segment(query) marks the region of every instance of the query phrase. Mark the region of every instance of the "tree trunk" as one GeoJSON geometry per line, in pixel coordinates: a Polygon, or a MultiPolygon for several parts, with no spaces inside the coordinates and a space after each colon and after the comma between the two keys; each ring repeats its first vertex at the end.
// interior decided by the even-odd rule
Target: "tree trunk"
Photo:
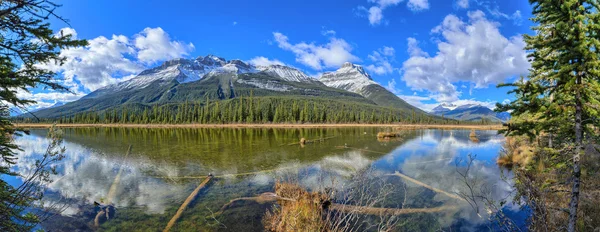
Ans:
{"type": "Polygon", "coordinates": [[[553,148],[553,146],[552,133],[548,133],[548,146],[549,148],[553,148]]]}
{"type": "MultiPolygon", "coordinates": [[[[580,156],[582,145],[582,134],[583,130],[582,125],[582,105],[581,98],[580,89],[577,89],[576,95],[575,128],[575,153],[573,157],[573,168],[572,179],[573,183],[571,196],[571,200],[569,206],[569,215],[568,232],[575,232],[575,230],[577,219],[577,212],[579,200],[580,186],[580,177],[581,173],[580,166],[580,156]]],[[[577,77],[577,84],[580,85],[582,80],[580,74],[577,77]]]]}

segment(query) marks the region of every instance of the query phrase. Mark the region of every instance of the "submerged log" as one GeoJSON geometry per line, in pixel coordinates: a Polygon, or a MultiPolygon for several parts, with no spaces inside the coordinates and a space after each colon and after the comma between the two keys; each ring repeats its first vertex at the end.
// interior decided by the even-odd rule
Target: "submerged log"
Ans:
{"type": "Polygon", "coordinates": [[[436,213],[446,211],[455,210],[458,208],[455,206],[444,206],[429,208],[385,208],[371,207],[359,206],[340,204],[331,204],[329,209],[347,213],[356,213],[366,215],[373,215],[377,216],[386,215],[394,215],[394,216],[406,214],[425,213],[436,213]]]}
{"type": "MultiPolygon", "coordinates": [[[[107,204],[111,204],[114,202],[112,202],[117,191],[117,188],[120,182],[120,180],[124,165],[120,164],[122,165],[119,168],[119,170],[111,186],[107,195],[106,202],[107,204]]],[[[127,152],[124,158],[127,158],[130,153],[132,149],[132,145],[129,145],[127,152]]]]}
{"type": "Polygon", "coordinates": [[[212,175],[209,175],[205,180],[198,185],[198,186],[188,197],[182,204],[176,213],[168,223],[163,232],[168,232],[179,218],[192,200],[195,199],[196,196],[200,191],[202,189],[206,186],[213,177],[212,175]]]}
{"type": "Polygon", "coordinates": [[[386,174],[389,176],[397,176],[409,181],[420,186],[427,188],[435,192],[441,193],[451,198],[463,201],[465,201],[466,200],[457,195],[452,193],[447,192],[443,190],[435,188],[417,180],[396,171],[394,174],[386,174]]]}

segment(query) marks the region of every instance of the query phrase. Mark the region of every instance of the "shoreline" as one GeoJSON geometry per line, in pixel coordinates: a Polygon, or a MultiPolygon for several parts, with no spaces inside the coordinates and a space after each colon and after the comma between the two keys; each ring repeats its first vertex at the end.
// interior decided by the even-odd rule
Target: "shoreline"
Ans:
{"type": "MultiPolygon", "coordinates": [[[[356,127],[391,127],[399,129],[463,129],[486,130],[498,130],[503,128],[503,126],[499,124],[495,125],[447,125],[425,124],[56,124],[57,127],[62,128],[333,128],[356,127]]],[[[25,123],[19,124],[15,123],[14,126],[20,128],[32,129],[39,128],[49,128],[54,124],[44,123],[25,123]]]]}

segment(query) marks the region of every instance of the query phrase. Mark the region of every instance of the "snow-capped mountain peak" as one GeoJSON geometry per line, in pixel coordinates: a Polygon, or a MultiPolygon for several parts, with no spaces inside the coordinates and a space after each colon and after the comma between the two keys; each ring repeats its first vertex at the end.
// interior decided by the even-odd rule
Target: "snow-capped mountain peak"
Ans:
{"type": "Polygon", "coordinates": [[[372,80],[370,75],[364,70],[362,66],[347,62],[342,65],[342,67],[334,72],[329,72],[322,75],[318,80],[327,86],[335,88],[344,89],[351,92],[362,94],[365,87],[377,83],[372,80]]]}

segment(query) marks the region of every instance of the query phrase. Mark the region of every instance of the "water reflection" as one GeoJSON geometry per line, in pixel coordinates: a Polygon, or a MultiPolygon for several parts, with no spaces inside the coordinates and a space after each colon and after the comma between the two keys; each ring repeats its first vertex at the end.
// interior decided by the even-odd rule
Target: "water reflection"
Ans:
{"type": "MultiPolygon", "coordinates": [[[[239,177],[221,178],[185,212],[180,223],[180,228],[189,227],[213,230],[260,230],[260,216],[265,210],[250,213],[252,205],[240,207],[240,211],[232,210],[228,218],[220,219],[228,228],[216,227],[205,209],[217,210],[231,199],[271,191],[276,178],[290,174],[301,175],[300,184],[312,189],[317,189],[333,178],[337,179],[336,186],[341,188],[346,180],[360,170],[373,166],[376,175],[389,174],[398,171],[430,186],[452,193],[463,191],[464,186],[456,172],[458,161],[466,159],[468,154],[476,154],[477,158],[472,167],[471,174],[478,177],[480,181],[493,187],[492,191],[494,199],[503,199],[510,191],[510,184],[501,180],[493,161],[504,139],[494,131],[478,131],[479,143],[469,141],[469,131],[455,130],[414,130],[402,132],[401,140],[377,141],[375,134],[383,129],[377,128],[294,129],[165,129],[85,128],[65,130],[66,158],[57,166],[59,174],[51,177],[49,200],[69,199],[73,204],[63,214],[89,224],[91,219],[84,215],[94,201],[105,202],[110,201],[118,209],[120,220],[108,222],[99,229],[128,228],[160,230],[198,183],[197,179],[178,179],[182,176],[203,176],[210,172],[218,174],[253,172],[264,170],[274,171],[239,177]],[[329,138],[306,146],[290,145],[298,142],[300,138],[314,139],[329,138]],[[113,199],[106,199],[113,184],[117,187],[113,199]],[[133,145],[133,153],[124,158],[128,145],[133,145]],[[114,182],[119,169],[123,169],[119,180],[114,182]]],[[[400,184],[407,183],[408,189],[402,196],[407,196],[407,207],[415,208],[432,207],[443,205],[459,206],[456,210],[430,215],[421,216],[435,222],[435,228],[457,227],[461,229],[473,227],[485,222],[486,218],[480,216],[467,204],[414,184],[392,175],[389,180],[400,184]]],[[[32,135],[17,138],[17,143],[24,149],[15,167],[26,172],[34,163],[34,157],[44,151],[48,144],[44,130],[34,130],[32,135]]]]}

